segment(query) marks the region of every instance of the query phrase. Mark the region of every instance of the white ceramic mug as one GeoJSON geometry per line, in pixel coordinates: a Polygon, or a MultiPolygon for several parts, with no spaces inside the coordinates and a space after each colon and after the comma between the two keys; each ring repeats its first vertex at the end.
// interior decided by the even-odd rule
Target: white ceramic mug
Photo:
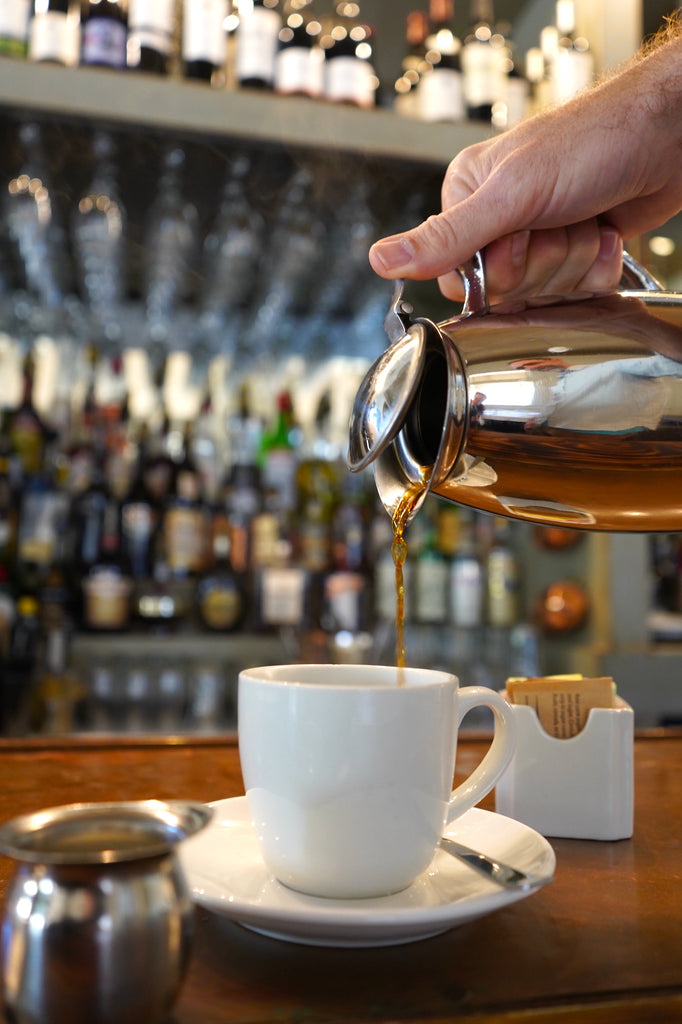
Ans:
{"type": "Polygon", "coordinates": [[[444,671],[371,665],[324,665],[275,665],[245,670],[239,676],[238,713],[239,751],[249,811],[265,863],[276,878],[289,887],[321,897],[352,898],[384,895],[407,887],[429,866],[445,825],[478,802],[492,789],[514,754],[515,724],[511,708],[499,694],[482,686],[459,689],[458,678],[444,671]],[[494,739],[482,762],[465,782],[452,791],[459,722],[470,709],[482,705],[492,708],[495,719],[494,739]]]}

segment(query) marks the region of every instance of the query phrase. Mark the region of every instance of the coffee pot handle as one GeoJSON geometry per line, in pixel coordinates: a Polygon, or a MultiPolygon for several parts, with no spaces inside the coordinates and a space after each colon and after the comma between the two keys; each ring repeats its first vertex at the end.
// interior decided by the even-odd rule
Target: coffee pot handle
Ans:
{"type": "MultiPolygon", "coordinates": [[[[473,257],[466,261],[457,268],[463,283],[465,295],[461,316],[465,316],[489,312],[484,260],[482,251],[477,251],[473,257]]],[[[636,290],[653,291],[664,291],[663,285],[628,252],[624,251],[623,256],[622,285],[624,290],[628,288],[636,290]]]]}
{"type": "Polygon", "coordinates": [[[623,255],[623,266],[621,282],[624,291],[628,288],[637,290],[652,291],[664,291],[663,285],[628,252],[624,250],[623,255]]]}
{"type": "Polygon", "coordinates": [[[457,270],[462,280],[465,296],[461,315],[466,316],[485,313],[489,310],[483,253],[479,250],[469,259],[459,266],[457,270]]]}

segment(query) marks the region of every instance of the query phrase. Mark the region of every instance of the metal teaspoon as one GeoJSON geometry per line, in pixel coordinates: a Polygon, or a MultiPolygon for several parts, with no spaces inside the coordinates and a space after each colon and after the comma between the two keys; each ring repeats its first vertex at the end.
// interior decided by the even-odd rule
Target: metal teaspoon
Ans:
{"type": "Polygon", "coordinates": [[[461,860],[472,868],[506,889],[525,892],[539,888],[552,880],[552,876],[540,877],[529,875],[497,859],[493,859],[458,842],[448,837],[440,837],[440,847],[446,852],[461,860]]]}

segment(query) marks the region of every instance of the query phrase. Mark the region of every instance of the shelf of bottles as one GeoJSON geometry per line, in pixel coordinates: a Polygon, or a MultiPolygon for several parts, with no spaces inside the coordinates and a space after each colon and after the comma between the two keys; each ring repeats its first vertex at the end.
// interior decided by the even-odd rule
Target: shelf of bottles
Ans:
{"type": "Polygon", "coordinates": [[[543,30],[539,45],[519,55],[512,37],[513,25],[496,20],[493,0],[471,0],[469,25],[460,39],[456,33],[453,0],[432,0],[408,13],[402,58],[395,57],[395,78],[382,82],[376,71],[377,30],[355,0],[165,0],[18,0],[0,7],[0,58],[0,95],[5,105],[63,116],[96,117],[103,123],[257,140],[272,139],[286,145],[348,150],[401,159],[419,158],[443,166],[462,147],[512,125],[538,109],[563,101],[588,83],[595,71],[587,40],[577,34],[573,0],[557,0],[554,21],[543,30]]]}

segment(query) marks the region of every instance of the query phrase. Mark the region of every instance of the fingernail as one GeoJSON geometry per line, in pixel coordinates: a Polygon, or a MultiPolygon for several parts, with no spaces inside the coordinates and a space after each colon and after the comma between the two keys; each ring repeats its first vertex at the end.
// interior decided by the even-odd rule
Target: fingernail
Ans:
{"type": "Polygon", "coordinates": [[[412,246],[405,238],[398,236],[378,241],[371,249],[372,256],[378,261],[385,270],[391,271],[411,263],[414,256],[414,251],[412,246]]]}
{"type": "Polygon", "coordinates": [[[518,265],[525,263],[528,247],[530,235],[529,230],[515,232],[511,237],[510,252],[510,258],[512,263],[518,265]]]}
{"type": "Polygon", "coordinates": [[[610,260],[616,253],[620,245],[620,235],[618,231],[612,228],[600,228],[600,244],[598,258],[605,261],[610,260]]]}

